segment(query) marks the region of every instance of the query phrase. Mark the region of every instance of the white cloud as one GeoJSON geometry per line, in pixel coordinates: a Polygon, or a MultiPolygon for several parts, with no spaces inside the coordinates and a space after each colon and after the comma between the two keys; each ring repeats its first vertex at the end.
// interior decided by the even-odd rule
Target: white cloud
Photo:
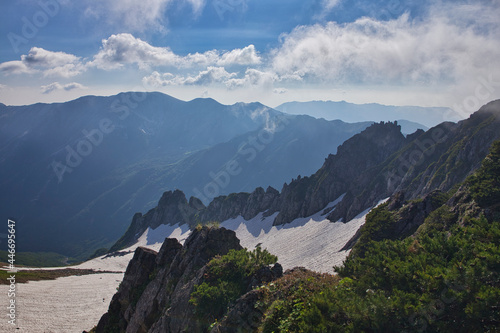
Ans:
{"type": "Polygon", "coordinates": [[[220,59],[219,52],[215,50],[211,50],[203,53],[196,53],[187,55],[181,59],[179,65],[183,67],[197,66],[201,66],[205,67],[210,65],[217,64],[220,59]]]}
{"type": "Polygon", "coordinates": [[[43,49],[44,48],[32,47],[27,55],[21,55],[21,61],[30,67],[40,67],[51,68],[55,67],[79,62],[79,58],[75,55],[69,54],[62,52],[54,52],[43,49]]]}
{"type": "Polygon", "coordinates": [[[337,6],[341,1],[342,0],[323,0],[322,3],[324,7],[326,10],[330,10],[337,6]]]}
{"type": "Polygon", "coordinates": [[[275,81],[281,81],[281,78],[273,72],[256,70],[258,69],[249,68],[245,72],[244,78],[231,78],[225,82],[226,86],[231,89],[242,87],[257,86],[267,87],[271,87],[275,81]]]}
{"type": "Polygon", "coordinates": [[[217,64],[223,66],[234,65],[256,65],[261,63],[261,59],[257,53],[254,45],[250,45],[242,49],[235,49],[231,51],[227,52],[223,54],[217,64]]]}
{"type": "Polygon", "coordinates": [[[27,66],[24,62],[20,61],[9,61],[0,64],[0,71],[4,73],[6,74],[4,75],[15,74],[31,73],[35,72],[35,71],[27,66]]]}
{"type": "Polygon", "coordinates": [[[69,83],[65,85],[61,85],[61,84],[57,82],[53,82],[53,83],[41,87],[41,90],[42,94],[48,94],[52,92],[57,90],[61,90],[70,91],[76,89],[86,89],[86,87],[76,82],[69,83]]]}
{"type": "Polygon", "coordinates": [[[209,85],[215,83],[223,83],[237,74],[235,73],[229,73],[222,67],[214,67],[212,66],[194,76],[185,76],[168,73],[161,74],[156,71],[150,75],[143,78],[143,84],[150,86],[157,87],[172,85],[209,85]]]}
{"type": "Polygon", "coordinates": [[[450,83],[474,77],[493,70],[500,74],[500,33],[498,18],[500,14],[499,6],[484,7],[469,5],[465,6],[453,5],[453,11],[431,11],[430,17],[421,21],[412,21],[407,14],[390,21],[379,21],[369,18],[362,18],[352,23],[340,24],[332,22],[322,25],[304,26],[298,27],[289,34],[284,36],[282,44],[272,54],[271,66],[278,75],[298,75],[311,81],[330,82],[341,84],[347,83],[388,84],[427,84],[450,83]]]}
{"type": "Polygon", "coordinates": [[[80,74],[84,71],[86,70],[86,69],[85,65],[78,63],[76,64],[68,64],[61,66],[56,67],[47,69],[44,72],[44,76],[49,77],[55,77],[53,76],[67,78],[73,77],[80,74]]]}
{"type": "Polygon", "coordinates": [[[11,61],[0,64],[0,71],[10,74],[36,73],[34,72],[42,71],[44,76],[58,76],[68,78],[79,74],[85,70],[85,67],[78,56],[61,52],[54,52],[43,49],[44,48],[32,47],[27,55],[21,55],[21,61],[11,61]]]}
{"type": "Polygon", "coordinates": [[[171,51],[169,47],[159,47],[153,46],[146,42],[127,33],[121,34],[113,35],[102,41],[102,46],[99,52],[95,55],[93,60],[90,65],[107,70],[120,68],[127,64],[136,64],[141,69],[149,69],[152,67],[180,67],[185,68],[197,66],[205,67],[209,66],[252,65],[261,63],[261,59],[255,49],[254,45],[250,45],[242,49],[235,49],[221,54],[218,50],[210,50],[203,53],[197,53],[180,56],[171,51]]]}
{"type": "Polygon", "coordinates": [[[155,47],[127,33],[121,33],[123,34],[113,35],[102,41],[103,46],[99,52],[94,56],[94,60],[91,64],[103,69],[113,69],[121,67],[125,64],[136,63],[142,69],[147,69],[151,65],[175,65],[181,60],[169,48],[163,47],[155,47]]]}
{"type": "Polygon", "coordinates": [[[191,77],[187,77],[183,80],[182,84],[191,85],[208,85],[214,83],[224,82],[237,74],[235,73],[230,73],[225,70],[224,67],[208,67],[206,71],[201,71],[197,76],[191,77]]]}
{"type": "Polygon", "coordinates": [[[273,93],[278,94],[284,94],[288,92],[288,89],[284,88],[275,88],[273,91],[273,93]]]}

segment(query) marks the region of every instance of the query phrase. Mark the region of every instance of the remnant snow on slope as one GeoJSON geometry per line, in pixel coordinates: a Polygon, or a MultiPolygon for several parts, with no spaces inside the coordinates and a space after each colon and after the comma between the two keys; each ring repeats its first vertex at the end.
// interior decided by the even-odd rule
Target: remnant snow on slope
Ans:
{"type": "MultiPolygon", "coordinates": [[[[97,324],[101,316],[107,311],[110,301],[123,277],[123,273],[117,274],[109,274],[105,273],[79,276],[64,277],[56,280],[38,281],[16,284],[16,312],[17,326],[13,326],[7,323],[7,317],[1,319],[0,332],[6,332],[11,331],[32,333],[36,332],[67,333],[76,332],[80,333],[84,330],[89,330],[97,324]]],[[[7,295],[8,286],[0,284],[0,291],[1,295],[7,295]]]]}
{"type": "Polygon", "coordinates": [[[328,213],[323,214],[327,208],[333,207],[342,200],[343,196],[329,204],[318,213],[306,218],[298,218],[288,224],[277,226],[272,226],[277,213],[265,218],[260,214],[251,220],[247,221],[240,217],[223,222],[221,226],[235,231],[243,246],[249,249],[253,249],[259,244],[273,254],[278,256],[280,264],[286,269],[301,266],[318,272],[333,273],[333,266],[342,264],[350,251],[339,251],[351,238],[364,223],[366,215],[370,210],[369,208],[347,223],[338,222],[333,223],[325,218],[328,213]]]}
{"type": "MultiPolygon", "coordinates": [[[[105,273],[88,275],[64,277],[55,280],[35,281],[16,285],[16,304],[18,332],[80,333],[84,330],[89,330],[96,325],[103,314],[107,311],[112,297],[116,292],[128,264],[138,246],[142,246],[158,251],[166,237],[174,237],[183,242],[190,232],[187,225],[180,226],[177,224],[173,226],[162,225],[155,229],[148,228],[134,245],[120,252],[125,255],[102,256],[69,268],[84,269],[92,269],[100,271],[112,271],[120,273],[105,273]]],[[[12,328],[5,319],[0,322],[0,333],[12,328]]],[[[23,268],[23,270],[42,269],[47,270],[64,269],[69,267],[57,267],[55,268],[23,268]]],[[[0,284],[0,294],[7,295],[8,286],[0,284]]]]}
{"type": "MultiPolygon", "coordinates": [[[[71,268],[91,269],[103,271],[115,271],[120,273],[107,273],[59,278],[55,280],[30,282],[26,284],[17,284],[16,304],[19,332],[52,332],[77,333],[90,329],[97,324],[101,316],[107,311],[110,301],[123,277],[123,274],[137,247],[142,246],[158,251],[165,238],[177,238],[182,244],[190,233],[188,225],[162,225],[155,229],[148,228],[139,238],[136,244],[119,252],[124,255],[101,256],[71,268]]],[[[277,256],[285,269],[301,266],[320,272],[333,272],[333,266],[340,265],[347,256],[349,251],[338,252],[364,223],[369,209],[347,223],[338,222],[333,223],[326,219],[329,210],[342,200],[343,195],[316,214],[306,218],[300,218],[282,226],[272,226],[277,213],[265,218],[262,213],[247,221],[240,217],[222,222],[221,226],[235,231],[243,246],[251,250],[258,244],[277,256]]],[[[0,322],[0,331],[6,331],[10,326],[6,320],[0,322]]],[[[7,295],[8,286],[0,284],[0,293],[7,295]]],[[[58,268],[42,268],[46,269],[60,269],[58,268]]]]}

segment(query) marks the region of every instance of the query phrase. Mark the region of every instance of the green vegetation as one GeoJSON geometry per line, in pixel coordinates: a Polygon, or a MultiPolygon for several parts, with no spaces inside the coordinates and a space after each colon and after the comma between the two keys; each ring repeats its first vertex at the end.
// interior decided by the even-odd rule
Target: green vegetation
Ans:
{"type": "Polygon", "coordinates": [[[100,248],[98,249],[91,255],[89,259],[93,259],[104,255],[109,252],[107,248],[100,248]]]}
{"type": "Polygon", "coordinates": [[[228,305],[237,299],[247,291],[252,277],[259,269],[277,262],[277,257],[271,254],[266,250],[257,247],[254,251],[249,251],[245,249],[239,250],[230,250],[228,254],[223,256],[217,256],[209,262],[204,278],[204,282],[197,286],[191,295],[190,303],[195,304],[197,316],[204,322],[209,323],[221,318],[227,309],[228,305]]]}
{"type": "Polygon", "coordinates": [[[367,216],[364,227],[360,230],[361,234],[357,246],[353,250],[357,256],[363,256],[372,241],[379,241],[386,238],[387,232],[396,221],[396,214],[387,209],[388,204],[384,203],[371,211],[367,216]]]}
{"type": "Polygon", "coordinates": [[[496,206],[497,210],[500,203],[500,141],[495,141],[490,149],[490,153],[483,162],[482,166],[476,174],[469,178],[468,183],[470,186],[473,198],[482,207],[496,206]]]}
{"type": "MultiPolygon", "coordinates": [[[[29,270],[19,271],[15,273],[15,277],[16,283],[25,283],[29,281],[52,280],[62,277],[94,274],[109,273],[118,273],[120,272],[102,271],[96,271],[89,269],[75,269],[67,268],[69,269],[47,270],[29,270]]],[[[8,273],[8,271],[0,270],[0,284],[7,284],[10,282],[6,279],[14,273],[8,273]]]]}
{"type": "Polygon", "coordinates": [[[288,275],[262,288],[264,319],[258,331],[270,332],[498,332],[500,325],[500,150],[500,143],[496,141],[479,171],[466,181],[462,190],[463,198],[472,197],[479,206],[488,209],[488,217],[476,209],[466,209],[464,213],[456,214],[444,203],[450,194],[436,197],[437,203],[444,204],[430,214],[415,235],[402,239],[388,239],[386,232],[398,217],[396,213],[388,210],[386,205],[382,205],[368,214],[360,239],[343,266],[335,268],[339,276],[323,276],[310,272],[304,272],[288,275]]]}
{"type": "Polygon", "coordinates": [[[417,237],[403,240],[384,240],[367,244],[364,258],[351,256],[342,267],[337,267],[338,276],[315,276],[311,272],[302,276],[287,276],[262,289],[280,296],[276,299],[268,297],[265,318],[260,329],[264,332],[429,332],[493,332],[500,326],[500,222],[489,222],[483,217],[478,219],[470,218],[464,227],[456,224],[449,231],[437,231],[430,228],[428,232],[417,237]]]}
{"type": "Polygon", "coordinates": [[[209,221],[211,222],[203,223],[197,223],[195,227],[195,230],[200,231],[205,226],[211,228],[217,229],[220,228],[220,222],[216,221],[209,221]]]}
{"type": "Polygon", "coordinates": [[[311,295],[321,294],[331,286],[338,285],[339,277],[326,274],[320,274],[309,271],[298,269],[284,276],[273,283],[263,287],[260,290],[262,294],[262,302],[266,304],[267,310],[261,329],[264,333],[279,332],[312,332],[313,327],[317,326],[320,327],[321,323],[314,318],[312,323],[304,322],[310,303],[311,295]]]}
{"type": "MultiPolygon", "coordinates": [[[[74,263],[75,260],[59,254],[50,252],[17,252],[15,258],[16,260],[15,265],[21,266],[40,267],[52,267],[65,266],[69,263],[74,263]]],[[[0,262],[8,262],[8,251],[0,251],[0,262]]]]}

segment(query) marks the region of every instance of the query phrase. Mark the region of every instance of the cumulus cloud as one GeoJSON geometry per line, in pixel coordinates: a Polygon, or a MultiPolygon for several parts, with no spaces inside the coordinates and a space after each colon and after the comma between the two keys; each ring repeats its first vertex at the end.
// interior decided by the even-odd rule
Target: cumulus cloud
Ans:
{"type": "MultiPolygon", "coordinates": [[[[173,85],[177,86],[188,85],[204,85],[208,86],[214,84],[221,84],[225,86],[229,89],[233,89],[251,87],[259,87],[268,89],[272,89],[274,83],[294,80],[298,80],[296,77],[288,76],[281,77],[270,71],[263,71],[253,68],[247,68],[243,74],[236,72],[229,72],[223,67],[210,66],[205,70],[201,71],[195,75],[176,75],[172,73],[159,73],[157,70],[148,76],[144,77],[142,81],[144,85],[155,87],[169,86],[173,85]]],[[[287,92],[285,88],[277,88],[274,92],[280,94],[287,92]]]]}
{"type": "Polygon", "coordinates": [[[80,58],[74,55],[62,52],[54,52],[43,49],[44,48],[32,47],[27,55],[22,55],[20,61],[11,61],[0,64],[0,71],[1,71],[7,74],[14,74],[33,73],[41,71],[44,76],[58,76],[68,78],[79,74],[85,70],[85,67],[80,58]]]}
{"type": "Polygon", "coordinates": [[[261,63],[261,58],[257,53],[254,45],[250,45],[242,49],[235,49],[231,51],[227,52],[223,54],[218,62],[218,64],[222,66],[233,65],[257,65],[261,63]]]}
{"type": "Polygon", "coordinates": [[[283,43],[272,54],[271,67],[280,75],[299,75],[304,78],[341,83],[367,83],[371,84],[388,83],[423,83],[452,82],[500,67],[500,30],[497,18],[500,14],[498,6],[490,8],[487,15],[482,7],[469,5],[459,10],[457,4],[452,12],[432,12],[429,18],[419,21],[412,21],[407,14],[391,21],[380,21],[370,18],[361,18],[354,22],[345,24],[330,23],[298,27],[289,34],[283,37],[283,43]],[[481,24],[472,19],[480,9],[484,19],[481,24]],[[460,13],[462,20],[455,21],[456,13],[460,13]],[[464,20],[465,15],[470,20],[464,20]]]}
{"type": "Polygon", "coordinates": [[[27,65],[31,67],[54,67],[62,65],[71,63],[75,63],[79,61],[78,57],[74,55],[61,52],[54,52],[43,49],[44,48],[32,47],[27,55],[21,55],[21,61],[27,65]]]}
{"type": "Polygon", "coordinates": [[[258,70],[253,68],[249,68],[245,71],[245,75],[241,78],[232,78],[226,81],[225,83],[227,87],[232,89],[240,87],[257,86],[270,87],[273,83],[277,81],[281,81],[281,78],[273,72],[265,71],[258,70]]]}
{"type": "Polygon", "coordinates": [[[176,65],[181,60],[168,47],[155,47],[140,39],[136,38],[132,35],[127,33],[121,33],[123,34],[113,35],[108,38],[103,40],[101,50],[94,56],[94,60],[91,64],[103,69],[113,69],[121,67],[125,64],[136,63],[140,68],[145,69],[152,65],[176,65]]]}
{"type": "Polygon", "coordinates": [[[215,83],[223,83],[237,74],[235,73],[229,73],[222,67],[214,67],[212,66],[194,76],[189,76],[175,75],[171,73],[160,74],[157,70],[150,75],[143,78],[143,83],[150,86],[157,87],[172,85],[209,85],[215,83]]]}
{"type": "Polygon", "coordinates": [[[197,53],[180,56],[176,54],[167,47],[159,47],[153,46],[146,42],[127,33],[113,35],[102,41],[102,46],[99,52],[95,55],[93,60],[90,65],[107,70],[120,68],[127,64],[135,64],[141,69],[147,69],[154,67],[166,66],[187,68],[196,66],[207,67],[207,66],[254,65],[259,64],[261,60],[253,44],[241,49],[236,49],[222,53],[216,50],[210,50],[203,53],[197,53]]]}
{"type": "Polygon", "coordinates": [[[52,92],[57,90],[61,90],[70,91],[76,89],[85,89],[86,87],[76,82],[74,82],[63,85],[57,82],[53,82],[53,83],[41,87],[41,90],[42,94],[48,94],[52,92]]]}
{"type": "Polygon", "coordinates": [[[35,71],[34,70],[28,67],[24,62],[20,61],[9,61],[0,64],[0,71],[6,75],[13,74],[32,73],[35,71]]]}

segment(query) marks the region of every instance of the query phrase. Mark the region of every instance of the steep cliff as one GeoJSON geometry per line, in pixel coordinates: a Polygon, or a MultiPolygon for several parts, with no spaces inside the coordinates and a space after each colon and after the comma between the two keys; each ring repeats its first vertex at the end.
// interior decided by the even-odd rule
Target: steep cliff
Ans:
{"type": "MultiPolygon", "coordinates": [[[[190,301],[194,288],[206,280],[209,272],[207,266],[211,259],[225,255],[232,250],[242,250],[234,232],[223,228],[204,227],[195,229],[188,238],[183,247],[176,239],[166,239],[158,253],[144,248],[138,248],[128,266],[122,283],[111,301],[108,312],[103,315],[96,328],[96,332],[202,332],[210,323],[196,313],[196,306],[190,301]]],[[[272,269],[264,266],[253,275],[248,277],[248,284],[243,291],[243,293],[264,282],[268,282],[281,276],[282,272],[280,264],[276,264],[272,269]]]]}
{"type": "Polygon", "coordinates": [[[426,131],[420,130],[405,137],[397,123],[376,123],[349,139],[339,146],[335,155],[329,155],[320,169],[311,176],[303,177],[299,176],[288,184],[284,183],[281,193],[270,187],[266,190],[258,187],[253,193],[238,193],[217,197],[206,207],[197,199],[192,197],[188,202],[182,192],[178,191],[165,193],[157,207],[144,215],[136,214],[128,231],[112,249],[116,250],[132,244],[148,227],[154,228],[161,224],[187,223],[191,226],[212,221],[222,221],[242,215],[247,221],[262,212],[266,217],[278,212],[274,225],[286,224],[300,217],[306,217],[316,213],[345,193],[342,200],[328,216],[330,222],[349,221],[365,210],[396,193],[404,193],[405,201],[428,195],[436,190],[445,192],[461,182],[479,167],[493,141],[500,138],[500,101],[494,101],[484,106],[469,118],[456,124],[447,122],[441,124],[426,131]]]}

